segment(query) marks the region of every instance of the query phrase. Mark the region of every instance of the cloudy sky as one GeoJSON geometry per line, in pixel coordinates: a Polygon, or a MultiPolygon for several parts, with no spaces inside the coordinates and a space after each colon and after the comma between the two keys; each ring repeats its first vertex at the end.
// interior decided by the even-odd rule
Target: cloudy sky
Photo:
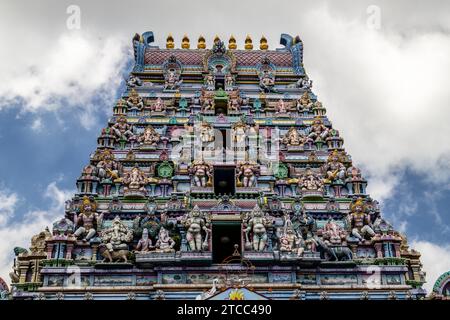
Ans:
{"type": "Polygon", "coordinates": [[[381,202],[384,216],[407,235],[413,247],[422,253],[422,261],[428,276],[428,291],[440,274],[450,269],[450,125],[450,1],[260,1],[127,1],[126,5],[121,1],[0,1],[0,145],[0,276],[9,281],[13,246],[27,246],[30,236],[62,215],[64,202],[74,192],[76,179],[96,145],[96,137],[111,114],[112,104],[124,88],[123,79],[132,66],[131,39],[136,32],[154,31],[156,45],[164,46],[168,33],[172,33],[178,46],[186,33],[193,44],[201,33],[210,45],[216,34],[226,40],[233,33],[241,49],[247,33],[258,43],[261,35],[266,36],[272,49],[278,47],[281,32],[300,36],[304,43],[304,62],[307,73],[314,82],[314,91],[327,109],[328,115],[345,140],[346,149],[369,180],[369,193],[381,202]],[[80,26],[72,18],[74,4],[80,9],[80,26]]]}

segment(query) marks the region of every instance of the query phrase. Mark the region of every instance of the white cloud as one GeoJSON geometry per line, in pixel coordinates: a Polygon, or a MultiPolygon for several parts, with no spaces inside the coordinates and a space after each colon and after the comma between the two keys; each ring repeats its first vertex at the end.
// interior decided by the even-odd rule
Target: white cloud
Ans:
{"type": "MultiPolygon", "coordinates": [[[[0,109],[14,106],[18,106],[22,113],[29,112],[33,113],[64,110],[71,108],[80,119],[82,125],[89,129],[95,122],[94,112],[98,110],[98,106],[105,105],[109,106],[102,112],[110,112],[116,90],[122,79],[121,72],[131,54],[127,56],[123,40],[119,37],[111,36],[101,39],[94,37],[87,32],[62,32],[55,41],[48,44],[37,41],[33,43],[37,53],[22,59],[21,63],[16,63],[11,66],[11,61],[19,59],[13,56],[18,53],[13,50],[8,50],[10,57],[5,52],[1,55],[7,56],[0,61],[0,80],[3,84],[0,88],[0,109]]],[[[32,125],[32,129],[42,129],[42,119],[36,118],[32,125]]]]}
{"type": "Polygon", "coordinates": [[[423,265],[423,269],[426,273],[426,278],[427,282],[424,286],[428,293],[431,293],[435,282],[438,278],[441,275],[445,272],[450,271],[450,245],[442,246],[429,242],[425,241],[412,241],[410,246],[421,253],[421,261],[423,265]]]}
{"type": "Polygon", "coordinates": [[[9,273],[12,269],[13,257],[13,248],[17,246],[21,247],[28,248],[30,244],[31,237],[41,231],[48,225],[51,230],[51,223],[64,216],[64,205],[66,200],[69,199],[74,192],[73,190],[62,190],[58,188],[55,182],[51,182],[47,187],[44,194],[44,198],[50,200],[50,206],[48,210],[32,210],[21,216],[13,212],[16,208],[18,198],[16,194],[12,193],[5,195],[0,192],[0,201],[4,199],[9,199],[4,206],[0,208],[0,212],[4,212],[1,208],[4,208],[9,215],[8,220],[4,220],[0,225],[0,257],[0,276],[8,283],[10,282],[9,273]]]}
{"type": "Polygon", "coordinates": [[[14,212],[14,209],[18,201],[18,197],[16,193],[12,193],[8,190],[4,189],[0,189],[0,226],[6,224],[14,212]]]}

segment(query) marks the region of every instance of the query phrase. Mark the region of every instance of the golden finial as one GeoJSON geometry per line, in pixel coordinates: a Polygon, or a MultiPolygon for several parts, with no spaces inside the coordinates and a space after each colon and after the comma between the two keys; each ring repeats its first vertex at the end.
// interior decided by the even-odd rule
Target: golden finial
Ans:
{"type": "Polygon", "coordinates": [[[248,34],[245,40],[245,46],[244,46],[246,50],[252,50],[253,48],[252,40],[250,36],[248,34]]]}
{"type": "Polygon", "coordinates": [[[199,49],[204,49],[206,48],[205,39],[202,35],[198,38],[198,42],[197,47],[199,49]]]}
{"type": "Polygon", "coordinates": [[[190,47],[189,39],[187,35],[184,35],[182,39],[182,42],[181,47],[184,49],[189,49],[190,47]]]}
{"type": "Polygon", "coordinates": [[[267,50],[269,46],[268,47],[267,40],[263,35],[260,40],[260,49],[263,50],[267,50]]]}
{"type": "Polygon", "coordinates": [[[235,39],[233,35],[231,35],[231,36],[228,43],[229,43],[228,46],[228,47],[230,50],[234,50],[237,49],[236,39],[235,39]]]}
{"type": "Polygon", "coordinates": [[[220,39],[218,35],[216,35],[213,42],[215,43],[219,41],[220,41],[220,39]]]}
{"type": "Polygon", "coordinates": [[[174,47],[174,39],[172,35],[170,34],[169,34],[166,40],[166,48],[169,49],[173,49],[174,47]]]}

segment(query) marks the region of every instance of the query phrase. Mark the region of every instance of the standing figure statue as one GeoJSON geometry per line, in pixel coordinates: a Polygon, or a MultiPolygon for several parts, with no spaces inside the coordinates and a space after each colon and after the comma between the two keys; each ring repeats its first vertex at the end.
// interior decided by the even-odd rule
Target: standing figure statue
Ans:
{"type": "Polygon", "coordinates": [[[210,232],[209,226],[210,222],[206,214],[206,218],[203,213],[202,213],[197,205],[187,214],[182,218],[182,223],[187,230],[186,233],[186,238],[190,251],[205,251],[209,249],[209,241],[208,239],[210,232]],[[204,236],[201,234],[204,233],[204,236]]]}
{"type": "Polygon", "coordinates": [[[169,234],[168,230],[163,227],[161,227],[159,232],[158,239],[155,245],[155,250],[156,252],[167,253],[174,252],[175,241],[169,236],[169,234]]]}
{"type": "Polygon", "coordinates": [[[208,143],[214,141],[214,130],[210,123],[203,121],[200,126],[199,130],[200,136],[200,141],[203,143],[208,143]]]}
{"type": "Polygon", "coordinates": [[[322,171],[324,175],[324,183],[330,183],[339,184],[344,182],[346,172],[346,168],[340,160],[339,154],[335,149],[329,156],[326,164],[322,167],[322,171]]]}
{"type": "Polygon", "coordinates": [[[115,135],[117,139],[126,141],[130,138],[134,136],[133,131],[133,126],[127,123],[127,121],[126,117],[122,116],[120,116],[117,120],[116,122],[111,128],[115,135]]]}
{"type": "Polygon", "coordinates": [[[266,217],[261,209],[257,204],[250,213],[249,217],[247,217],[244,224],[245,228],[244,230],[246,242],[246,248],[251,250],[258,251],[262,251],[266,248],[268,237],[266,228],[272,226],[272,222],[266,217]],[[250,234],[252,234],[252,238],[250,241],[250,234]]]}
{"type": "Polygon", "coordinates": [[[232,73],[227,73],[225,77],[225,90],[231,90],[233,89],[234,81],[234,77],[230,74],[232,73]]]}
{"type": "Polygon", "coordinates": [[[238,170],[236,174],[237,184],[237,186],[248,187],[254,187],[256,186],[257,176],[259,173],[259,168],[257,164],[253,162],[249,162],[248,160],[238,165],[238,170]],[[240,178],[241,177],[241,175],[243,177],[241,182],[240,178]]]}
{"type": "Polygon", "coordinates": [[[103,214],[99,215],[96,211],[97,206],[94,200],[89,199],[87,196],[84,196],[80,208],[80,212],[78,216],[75,213],[74,218],[74,226],[79,228],[75,229],[74,236],[77,238],[81,238],[85,243],[91,239],[95,236],[97,232],[97,228],[102,225],[103,214]]]}
{"type": "Polygon", "coordinates": [[[351,205],[351,211],[348,216],[348,218],[352,236],[356,237],[361,242],[367,239],[371,239],[375,234],[374,229],[373,231],[370,215],[365,212],[365,206],[363,200],[359,198],[351,205]]]}
{"type": "Polygon", "coordinates": [[[208,91],[215,90],[215,76],[210,72],[205,78],[205,82],[206,88],[208,91]]]}
{"type": "Polygon", "coordinates": [[[128,99],[126,101],[127,106],[131,108],[136,108],[140,110],[144,107],[144,103],[142,97],[140,97],[136,90],[133,88],[130,92],[128,99]]]}
{"type": "Polygon", "coordinates": [[[204,187],[211,186],[212,184],[212,170],[211,166],[202,159],[198,160],[194,160],[189,170],[190,174],[193,175],[193,184],[197,187],[204,187]]]}

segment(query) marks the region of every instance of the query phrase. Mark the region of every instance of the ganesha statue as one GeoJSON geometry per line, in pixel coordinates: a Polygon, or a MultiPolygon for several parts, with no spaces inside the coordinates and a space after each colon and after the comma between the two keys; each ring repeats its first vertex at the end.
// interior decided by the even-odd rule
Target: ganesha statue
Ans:
{"type": "Polygon", "coordinates": [[[270,72],[266,70],[260,75],[260,80],[259,84],[262,92],[268,93],[271,92],[277,92],[277,90],[275,88],[275,76],[270,72]]]}
{"type": "Polygon", "coordinates": [[[144,131],[138,138],[138,142],[142,145],[147,146],[156,147],[158,143],[160,140],[160,134],[156,132],[156,130],[150,125],[148,125],[144,130],[144,131]]]}
{"type": "Polygon", "coordinates": [[[101,247],[101,253],[104,258],[104,261],[112,262],[115,260],[123,260],[123,262],[128,262],[127,257],[129,253],[128,247],[128,243],[133,240],[133,230],[126,225],[121,221],[119,216],[116,216],[112,222],[110,227],[103,229],[101,233],[101,238],[103,243],[101,247]]]}
{"type": "Polygon", "coordinates": [[[166,253],[176,252],[175,251],[174,247],[175,245],[175,241],[170,237],[169,232],[168,230],[163,227],[161,227],[158,235],[158,239],[155,245],[155,252],[166,253]]]}
{"type": "Polygon", "coordinates": [[[307,167],[305,171],[301,177],[300,178],[298,184],[300,190],[305,191],[317,191],[322,192],[324,188],[323,187],[323,180],[319,174],[315,172],[309,167],[307,167]]]}
{"type": "Polygon", "coordinates": [[[209,227],[210,223],[209,215],[202,213],[197,205],[191,210],[191,211],[184,216],[182,220],[182,224],[186,229],[186,239],[189,251],[205,251],[209,249],[209,237],[210,231],[209,227]]]}
{"type": "Polygon", "coordinates": [[[152,112],[159,113],[164,113],[166,110],[166,106],[163,100],[159,97],[158,97],[155,102],[151,104],[150,108],[152,112]]]}
{"type": "Polygon", "coordinates": [[[295,128],[295,127],[291,127],[281,140],[281,142],[289,147],[302,147],[304,144],[308,139],[295,128]]]}
{"type": "Polygon", "coordinates": [[[246,241],[245,246],[247,250],[260,251],[264,251],[268,243],[268,239],[267,228],[272,226],[272,220],[264,214],[264,213],[258,205],[255,206],[250,213],[244,220],[244,232],[246,241]]]}
{"type": "Polygon", "coordinates": [[[324,226],[322,232],[322,236],[325,241],[327,244],[336,245],[340,245],[345,240],[347,236],[347,232],[331,218],[330,218],[324,226]]]}
{"type": "Polygon", "coordinates": [[[124,196],[146,196],[146,187],[148,180],[144,172],[136,166],[129,171],[125,174],[123,179],[124,189],[124,196]]]}

